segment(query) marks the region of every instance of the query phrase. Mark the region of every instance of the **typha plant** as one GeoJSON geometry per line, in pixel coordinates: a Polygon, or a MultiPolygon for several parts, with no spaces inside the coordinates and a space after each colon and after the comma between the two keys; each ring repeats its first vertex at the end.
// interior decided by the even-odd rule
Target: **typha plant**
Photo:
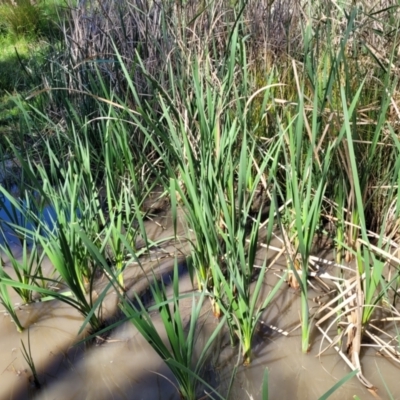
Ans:
{"type": "MultiPolygon", "coordinates": [[[[13,196],[3,187],[0,188],[4,201],[2,201],[3,209],[7,216],[7,220],[2,221],[0,225],[1,238],[0,250],[7,259],[14,273],[14,279],[24,284],[43,285],[43,278],[42,263],[44,256],[39,248],[38,243],[35,239],[36,234],[40,231],[39,217],[43,214],[38,210],[36,197],[28,192],[24,193],[24,197],[18,199],[13,196]]],[[[32,303],[33,297],[33,292],[28,289],[15,289],[24,304],[32,303]]],[[[12,278],[4,271],[5,277],[12,278]]]]}
{"type": "MultiPolygon", "coordinates": [[[[359,226],[361,237],[357,238],[356,256],[357,266],[357,272],[363,281],[362,287],[363,295],[362,321],[360,321],[362,327],[366,326],[371,318],[377,303],[387,291],[388,285],[382,278],[385,263],[381,260],[371,251],[372,247],[367,227],[366,217],[364,211],[366,202],[363,193],[359,170],[356,161],[354,145],[353,130],[355,127],[350,124],[350,117],[355,111],[362,87],[361,85],[348,108],[346,98],[344,90],[341,91],[345,133],[347,141],[349,162],[352,174],[351,179],[353,183],[354,196],[359,212],[360,225],[359,226]]],[[[381,124],[376,127],[374,138],[372,142],[367,165],[371,166],[375,157],[377,142],[382,129],[383,121],[381,119],[381,124]]],[[[392,188],[397,181],[396,176],[399,176],[400,168],[399,163],[394,163],[392,179],[389,183],[392,188]]],[[[382,225],[378,243],[380,249],[383,245],[383,240],[385,232],[385,226],[382,225]]],[[[385,98],[382,103],[385,108],[385,98]]]]}
{"type": "MultiPolygon", "coordinates": [[[[302,351],[307,353],[310,345],[309,340],[311,327],[308,300],[309,258],[314,246],[316,235],[321,226],[321,214],[325,195],[328,189],[332,190],[332,178],[331,167],[346,131],[342,123],[337,135],[332,134],[330,121],[323,118],[327,106],[332,107],[340,101],[340,88],[335,80],[344,59],[345,49],[355,18],[355,12],[349,16],[349,23],[338,51],[334,53],[328,45],[323,56],[324,63],[321,70],[318,64],[321,58],[319,43],[321,31],[313,29],[310,20],[304,27],[304,43],[305,59],[303,80],[299,77],[297,64],[292,62],[293,82],[297,89],[297,100],[294,113],[289,105],[285,111],[285,115],[279,123],[280,134],[284,135],[285,145],[283,153],[284,159],[283,167],[284,171],[283,184],[277,179],[276,189],[286,204],[281,221],[288,257],[289,270],[292,276],[291,281],[301,292],[302,351]],[[310,85],[311,99],[306,95],[308,85],[310,85]]],[[[338,194],[343,197],[343,193],[338,194]]]]}
{"type": "Polygon", "coordinates": [[[319,228],[322,203],[327,184],[327,178],[332,156],[332,144],[325,149],[321,162],[317,151],[318,147],[318,140],[317,136],[318,128],[317,120],[318,110],[318,97],[315,98],[309,137],[305,134],[304,117],[304,95],[302,90],[299,86],[299,106],[295,117],[289,116],[287,129],[281,133],[285,136],[286,145],[284,150],[285,162],[285,181],[284,188],[289,206],[285,207],[284,217],[288,227],[281,227],[290,233],[285,235],[289,269],[300,289],[301,293],[302,348],[305,353],[309,350],[309,338],[310,332],[308,294],[308,286],[309,258],[313,247],[316,234],[319,228]]]}
{"type": "MultiPolygon", "coordinates": [[[[90,260],[88,251],[77,232],[77,227],[84,228],[84,220],[93,222],[97,216],[96,208],[85,208],[86,202],[81,200],[87,194],[95,198],[96,194],[86,190],[88,181],[86,177],[90,165],[81,163],[79,173],[74,173],[78,167],[76,162],[70,162],[66,168],[57,159],[48,142],[47,146],[50,163],[50,175],[44,161],[37,163],[35,169],[27,162],[22,163],[24,173],[31,179],[30,184],[36,184],[38,194],[30,193],[31,198],[38,197],[36,204],[51,206],[53,210],[50,221],[39,212],[34,216],[31,212],[19,206],[9,193],[5,193],[14,207],[26,218],[30,218],[35,221],[36,227],[32,228],[20,229],[21,233],[41,247],[43,256],[47,256],[54,269],[54,273],[44,277],[40,277],[36,273],[29,275],[30,281],[18,281],[8,278],[1,279],[3,282],[18,291],[28,292],[36,292],[50,299],[58,299],[72,306],[88,319],[94,332],[101,327],[101,317],[97,314],[100,302],[95,302],[92,297],[92,290],[94,278],[94,266],[90,260]],[[52,186],[51,170],[58,169],[65,179],[63,185],[52,186]],[[53,288],[55,282],[57,287],[61,280],[61,285],[66,285],[67,289],[62,291],[53,288]],[[39,285],[38,278],[51,284],[47,286],[39,285]],[[34,170],[38,172],[40,179],[34,175],[34,170]]],[[[35,247],[30,257],[35,257],[35,247]]],[[[80,151],[84,152],[87,147],[83,146],[80,151]]]]}
{"type": "MultiPolygon", "coordinates": [[[[236,162],[228,157],[222,174],[224,180],[220,184],[214,175],[218,192],[217,201],[220,206],[220,223],[218,227],[218,233],[221,238],[219,264],[212,270],[214,287],[218,287],[218,291],[214,290],[214,300],[225,315],[230,329],[232,343],[238,338],[242,349],[243,361],[245,365],[250,364],[252,357],[251,350],[253,337],[259,322],[260,317],[279,289],[284,279],[280,280],[267,295],[262,296],[267,278],[267,269],[266,260],[256,267],[256,254],[259,248],[259,232],[261,228],[262,204],[257,212],[252,211],[257,190],[263,179],[266,186],[270,186],[271,178],[265,180],[265,172],[268,165],[270,177],[274,175],[282,142],[278,141],[265,152],[263,162],[255,169],[254,164],[256,157],[256,144],[250,139],[250,135],[246,130],[246,124],[242,123],[240,129],[241,133],[239,160],[236,162]]],[[[272,202],[269,211],[269,218],[274,219],[275,213],[275,208],[272,202]]],[[[271,238],[273,225],[268,223],[267,241],[271,238]]]]}
{"type": "Polygon", "coordinates": [[[225,324],[225,318],[222,318],[201,350],[199,355],[195,355],[195,347],[203,304],[206,297],[206,292],[194,293],[183,296],[179,291],[179,284],[178,265],[176,261],[171,283],[173,287],[172,297],[168,298],[165,284],[162,280],[158,281],[154,278],[149,287],[155,304],[147,307],[136,293],[134,300],[122,299],[121,308],[127,317],[164,361],[173,374],[177,382],[177,389],[182,399],[194,400],[198,398],[200,386],[205,386],[207,390],[211,390],[213,396],[223,399],[201,376],[206,361],[215,339],[225,324]],[[186,297],[192,297],[192,306],[189,321],[185,323],[180,307],[180,302],[186,297]],[[157,310],[162,322],[162,333],[156,327],[150,313],[157,310]],[[166,336],[167,343],[162,339],[166,336]]]}
{"type": "MultiPolygon", "coordinates": [[[[42,269],[42,262],[45,254],[39,249],[38,243],[33,243],[28,246],[26,236],[22,242],[22,254],[15,256],[16,251],[12,249],[6,240],[3,245],[0,245],[0,248],[8,259],[12,267],[15,274],[15,279],[20,282],[28,285],[35,284],[33,285],[45,286],[45,281],[42,269]]],[[[24,304],[28,304],[32,302],[34,293],[28,289],[20,289],[16,288],[16,291],[24,304]]]]}

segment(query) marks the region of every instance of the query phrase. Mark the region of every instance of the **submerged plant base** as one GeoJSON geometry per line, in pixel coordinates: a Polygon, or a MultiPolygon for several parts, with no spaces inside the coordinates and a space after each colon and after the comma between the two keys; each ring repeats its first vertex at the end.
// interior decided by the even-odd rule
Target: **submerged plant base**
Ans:
{"type": "Polygon", "coordinates": [[[251,364],[252,360],[252,353],[251,344],[249,348],[247,343],[245,346],[244,344],[243,355],[243,364],[244,366],[248,366],[251,364]]]}
{"type": "Polygon", "coordinates": [[[211,305],[212,307],[212,311],[215,318],[219,319],[221,316],[221,310],[217,300],[214,298],[210,298],[211,305]]]}

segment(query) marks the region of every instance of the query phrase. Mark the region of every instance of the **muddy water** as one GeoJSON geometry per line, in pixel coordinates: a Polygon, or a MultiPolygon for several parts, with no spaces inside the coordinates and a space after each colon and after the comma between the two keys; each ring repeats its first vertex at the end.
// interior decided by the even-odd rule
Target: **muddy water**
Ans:
{"type": "MultiPolygon", "coordinates": [[[[56,301],[21,306],[19,314],[24,326],[30,327],[19,335],[8,316],[0,316],[0,399],[126,399],[180,399],[174,385],[174,378],[152,348],[143,339],[131,323],[127,322],[114,329],[101,345],[76,344],[83,318],[69,307],[56,301]],[[43,387],[39,390],[32,385],[31,373],[21,351],[21,340],[28,345],[28,331],[32,355],[43,387]]],[[[260,399],[262,382],[266,367],[269,372],[269,399],[317,399],[350,371],[332,348],[317,358],[321,339],[316,333],[313,337],[313,345],[309,354],[305,355],[301,353],[300,329],[295,330],[286,337],[269,326],[271,325],[289,332],[299,324],[299,291],[283,285],[272,304],[264,314],[254,342],[254,360],[248,368],[240,365],[239,348],[230,348],[228,335],[220,335],[215,342],[207,366],[207,378],[224,396],[231,380],[230,399],[260,399]],[[239,370],[232,381],[232,372],[237,364],[239,370]]],[[[143,262],[143,269],[132,263],[126,271],[125,281],[132,291],[143,292],[148,285],[146,274],[153,270],[156,275],[167,277],[175,262],[170,254],[178,253],[181,260],[188,249],[186,240],[170,240],[143,262]]],[[[394,399],[400,398],[400,386],[398,382],[399,367],[386,359],[375,355],[375,351],[368,349],[361,355],[364,373],[379,389],[378,393],[381,398],[390,398],[385,389],[386,383],[394,399]]],[[[146,222],[149,235],[152,239],[173,237],[173,231],[169,217],[160,215],[153,221],[146,222]]],[[[356,395],[363,399],[373,396],[354,378],[334,393],[331,399],[349,399],[356,395]]],[[[204,338],[216,327],[217,322],[210,312],[210,305],[205,302],[197,346],[201,349],[204,344],[204,338]]],[[[104,315],[109,322],[116,322],[121,316],[116,306],[116,297],[110,294],[105,302],[104,315]]],[[[269,271],[264,288],[265,295],[269,292],[278,279],[279,268],[284,269],[285,263],[281,256],[274,264],[274,270],[269,271]]],[[[191,292],[192,286],[183,268],[180,291],[191,292]]],[[[184,320],[189,321],[191,303],[187,300],[181,303],[184,320]]],[[[158,315],[154,313],[155,324],[163,331],[158,315]]],[[[277,252],[269,251],[268,258],[272,260],[277,252]]],[[[97,291],[101,290],[106,282],[99,281],[97,291]]],[[[185,230],[181,224],[178,229],[182,236],[185,230]]]]}

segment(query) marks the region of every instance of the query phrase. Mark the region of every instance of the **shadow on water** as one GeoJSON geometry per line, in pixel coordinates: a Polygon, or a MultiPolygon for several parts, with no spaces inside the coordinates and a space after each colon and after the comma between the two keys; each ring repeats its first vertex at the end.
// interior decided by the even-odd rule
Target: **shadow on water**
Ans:
{"type": "MultiPolygon", "coordinates": [[[[8,395],[2,398],[21,400],[29,398],[42,399],[52,398],[73,399],[89,398],[104,399],[180,399],[173,384],[174,378],[160,358],[151,347],[142,337],[130,322],[125,322],[110,332],[108,337],[99,345],[94,342],[73,345],[83,319],[73,309],[56,301],[32,304],[21,310],[21,318],[25,317],[25,325],[29,327],[32,355],[39,373],[39,379],[43,385],[39,390],[33,386],[31,374],[24,361],[18,343],[19,339],[27,343],[27,331],[17,334],[12,324],[2,320],[2,326],[7,328],[0,345],[4,357],[11,360],[0,374],[2,393],[8,385],[8,395]]],[[[106,300],[105,306],[114,310],[106,316],[108,323],[114,323],[123,317],[115,304],[115,298],[111,295],[106,300]]],[[[173,267],[174,261],[170,260],[163,267],[163,280],[169,281],[169,273],[173,267]]],[[[161,322],[154,312],[154,321],[160,332],[163,332],[161,322]]],[[[189,290],[189,283],[181,267],[182,276],[185,280],[185,290],[189,290]]],[[[141,297],[150,303],[150,295],[144,290],[141,297]]],[[[182,305],[187,311],[185,317],[188,322],[191,308],[187,305],[182,305]]],[[[166,341],[165,335],[161,334],[166,341]]]]}

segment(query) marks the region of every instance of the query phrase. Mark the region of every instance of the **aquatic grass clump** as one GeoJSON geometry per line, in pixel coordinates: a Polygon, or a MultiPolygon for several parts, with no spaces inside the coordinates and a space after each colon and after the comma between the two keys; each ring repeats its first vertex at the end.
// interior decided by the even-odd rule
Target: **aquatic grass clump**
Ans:
{"type": "MultiPolygon", "coordinates": [[[[220,206],[220,222],[217,227],[217,231],[220,238],[219,249],[219,263],[212,270],[214,287],[213,298],[227,320],[230,330],[232,343],[238,337],[242,348],[243,361],[245,365],[250,364],[252,358],[251,353],[252,340],[261,315],[265,310],[284,281],[284,277],[279,281],[265,298],[261,299],[267,271],[266,260],[260,267],[255,265],[257,252],[259,248],[259,230],[262,229],[261,220],[263,213],[263,204],[259,204],[259,210],[254,213],[254,203],[256,194],[261,182],[269,188],[277,166],[278,155],[283,141],[278,141],[268,149],[261,164],[257,166],[257,173],[254,173],[254,164],[256,157],[256,144],[252,140],[243,123],[240,144],[240,151],[238,160],[227,157],[223,172],[223,177],[220,181],[215,174],[213,178],[217,189],[216,203],[220,206]],[[267,179],[263,178],[268,165],[270,175],[267,179]]],[[[266,221],[262,224],[267,226],[267,241],[271,239],[273,224],[266,221]]],[[[269,217],[272,221],[275,216],[275,210],[274,203],[270,203],[269,217]]],[[[238,136],[233,136],[234,140],[238,140],[238,136]]]]}
{"type": "MultiPolygon", "coordinates": [[[[179,81],[185,81],[187,85],[177,84],[178,89],[170,94],[164,91],[159,100],[163,119],[167,125],[168,137],[161,131],[156,121],[151,121],[148,129],[155,130],[166,148],[158,146],[159,154],[166,166],[167,173],[170,177],[168,189],[171,197],[172,211],[175,217],[177,208],[182,204],[189,230],[192,249],[189,266],[192,274],[196,275],[199,288],[210,286],[219,289],[212,282],[212,275],[224,253],[220,236],[218,231],[224,222],[219,198],[226,195],[226,190],[257,190],[259,186],[251,184],[251,176],[242,188],[234,188],[237,177],[241,154],[240,148],[247,128],[245,121],[246,102],[250,96],[248,92],[250,86],[245,68],[240,85],[235,82],[241,72],[234,67],[237,59],[242,63],[246,62],[246,41],[239,41],[238,31],[234,29],[222,68],[218,69],[213,65],[212,54],[205,53],[195,58],[188,66],[192,72],[190,76],[183,75],[179,81]]],[[[266,104],[275,84],[271,73],[267,86],[263,90],[266,104]]],[[[175,87],[175,78],[171,75],[171,85],[175,87]]],[[[247,197],[253,198],[250,192],[247,197]]],[[[153,141],[153,137],[148,138],[153,141]]]]}
{"type": "Polygon", "coordinates": [[[68,260],[68,274],[65,276],[65,270],[59,271],[57,263],[53,266],[62,277],[68,277],[76,288],[85,293],[94,275],[94,267],[90,261],[90,254],[82,241],[76,232],[75,226],[84,227],[86,221],[93,223],[99,217],[96,213],[90,214],[90,209],[80,210],[80,191],[83,185],[82,175],[73,175],[71,170],[66,177],[64,188],[49,188],[47,191],[48,197],[55,212],[56,218],[53,228],[43,224],[44,235],[40,235],[39,238],[45,252],[49,258],[57,246],[64,253],[66,250],[65,259],[68,260]]]}
{"type": "Polygon", "coordinates": [[[18,318],[17,304],[13,304],[9,291],[12,287],[19,297],[23,304],[28,304],[34,301],[34,297],[38,292],[32,289],[35,287],[45,287],[46,284],[42,269],[42,263],[44,256],[43,252],[38,247],[38,242],[35,237],[39,230],[37,226],[37,209],[35,205],[36,201],[35,196],[30,197],[27,193],[24,200],[17,199],[2,186],[0,184],[0,190],[2,197],[2,210],[6,215],[6,219],[0,222],[1,241],[0,248],[2,254],[0,258],[0,301],[9,315],[16,325],[18,331],[21,332],[24,328],[18,318]],[[3,257],[7,257],[8,261],[13,272],[12,276],[6,270],[6,266],[3,257]],[[10,243],[10,238],[14,239],[15,236],[18,244],[10,243]],[[20,256],[15,257],[15,252],[22,252],[20,256]],[[11,285],[5,282],[12,282],[16,285],[11,285]]]}
{"type": "MultiPolygon", "coordinates": [[[[45,279],[44,278],[42,268],[42,262],[45,254],[38,248],[38,244],[34,243],[28,246],[27,241],[29,240],[25,237],[22,244],[22,255],[16,258],[13,251],[6,241],[5,241],[4,245],[0,245],[0,249],[9,260],[15,274],[15,279],[20,282],[29,285],[33,285],[44,286],[45,279]]],[[[34,292],[28,289],[21,289],[15,288],[16,291],[24,304],[29,304],[34,300],[33,298],[34,292]]],[[[7,274],[6,274],[9,279],[11,277],[7,274]]]]}
{"type": "Polygon", "coordinates": [[[81,333],[88,323],[93,334],[101,330],[104,324],[101,307],[104,298],[111,288],[116,291],[120,289],[117,278],[105,259],[100,253],[98,248],[77,224],[71,224],[66,228],[60,224],[57,228],[57,235],[50,236],[42,236],[38,233],[35,239],[41,246],[43,250],[43,254],[48,257],[54,269],[53,274],[58,275],[57,279],[43,275],[41,279],[49,285],[45,286],[38,286],[32,283],[28,284],[14,280],[7,276],[1,277],[0,284],[20,290],[27,290],[41,295],[41,301],[45,301],[58,300],[71,306],[75,309],[84,317],[84,321],[80,330],[81,333]],[[76,256],[71,248],[66,235],[71,233],[69,232],[74,229],[76,237],[93,257],[93,262],[100,271],[104,272],[111,281],[97,294],[94,290],[95,276],[93,273],[87,287],[83,285],[81,272],[77,270],[75,263],[76,256]]]}
{"type": "MultiPolygon", "coordinates": [[[[365,169],[360,169],[357,163],[357,156],[356,147],[358,142],[357,131],[357,124],[353,123],[359,106],[361,95],[365,81],[362,81],[350,103],[347,99],[345,88],[340,89],[343,115],[343,123],[338,136],[345,150],[348,176],[342,178],[342,182],[346,180],[350,181],[349,197],[354,199],[351,209],[357,217],[358,222],[355,226],[357,233],[348,244],[341,241],[337,244],[348,250],[356,260],[356,266],[350,278],[342,280],[338,288],[338,294],[332,301],[322,307],[320,311],[325,311],[334,301],[338,302],[337,306],[318,321],[318,327],[336,311],[337,317],[331,324],[337,323],[340,328],[340,334],[338,338],[330,339],[328,333],[323,331],[325,338],[330,341],[332,345],[341,344],[341,338],[347,335],[346,354],[338,348],[339,353],[353,370],[358,370],[357,376],[361,383],[373,391],[377,389],[364,377],[361,366],[363,338],[367,337],[380,344],[391,357],[397,358],[397,350],[376,337],[374,332],[376,321],[372,322],[374,314],[380,321],[377,311],[384,315],[389,312],[390,318],[398,319],[397,311],[387,306],[390,302],[391,294],[395,290],[392,285],[397,278],[386,279],[385,267],[394,256],[390,255],[391,239],[385,236],[386,226],[383,222],[377,234],[369,231],[366,210],[368,201],[366,194],[371,184],[370,175],[365,169]]],[[[384,129],[384,118],[379,118],[372,140],[368,142],[370,149],[365,155],[364,166],[368,171],[376,161],[377,146],[384,129]]],[[[388,185],[385,189],[387,194],[387,208],[392,202],[392,196],[397,190],[397,186],[400,173],[400,165],[397,161],[388,165],[392,173],[386,177],[388,185]]],[[[392,95],[388,92],[382,98],[379,110],[385,114],[387,110],[388,98],[392,95]]],[[[399,153],[398,139],[394,139],[396,151],[392,148],[392,152],[399,153]]],[[[338,221],[344,224],[348,223],[342,213],[342,219],[338,221]]],[[[378,191],[383,189],[379,186],[373,190],[378,191]]]]}
{"type": "MultiPolygon", "coordinates": [[[[90,174],[86,174],[90,165],[82,163],[79,174],[75,174],[76,163],[70,162],[65,170],[60,165],[48,142],[48,153],[50,161],[50,171],[46,167],[45,162],[36,161],[36,168],[32,169],[32,160],[21,162],[24,174],[31,179],[30,183],[35,184],[39,195],[26,192],[30,202],[35,204],[36,209],[43,210],[45,205],[52,208],[51,216],[46,219],[41,211],[32,211],[13,198],[11,194],[2,189],[3,193],[9,201],[13,210],[10,214],[18,214],[21,218],[33,221],[32,226],[17,229],[17,223],[11,226],[24,238],[22,242],[29,240],[35,245],[30,256],[32,261],[38,250],[37,246],[41,247],[39,262],[46,256],[50,261],[54,269],[44,277],[40,269],[40,262],[37,266],[31,261],[25,268],[31,268],[27,275],[17,274],[18,280],[13,280],[9,277],[2,279],[3,282],[32,298],[32,293],[39,293],[44,299],[57,299],[70,305],[79,311],[89,322],[93,331],[99,330],[102,324],[99,308],[100,302],[94,302],[92,291],[96,266],[92,264],[88,250],[77,233],[77,227],[87,228],[86,221],[93,227],[93,223],[100,218],[96,201],[96,192],[91,193],[93,179],[90,174]],[[55,186],[51,185],[52,179],[50,175],[58,167],[64,178],[63,185],[55,186]],[[59,283],[66,286],[65,290],[58,290],[59,283]],[[85,199],[84,194],[89,194],[85,199]]],[[[11,262],[17,269],[18,264],[9,250],[11,262]]],[[[26,190],[27,181],[22,181],[21,190],[26,190]]],[[[84,152],[86,148],[82,147],[80,151],[84,152]]],[[[100,234],[97,230],[95,236],[100,234]]]]}
{"type": "MultiPolygon", "coordinates": [[[[4,220],[0,221],[0,250],[7,259],[15,275],[15,279],[19,282],[29,285],[43,285],[43,278],[42,263],[44,256],[42,252],[38,247],[36,236],[40,231],[39,213],[37,202],[37,196],[25,193],[24,198],[17,199],[1,185],[0,190],[2,198],[1,203],[2,209],[6,216],[4,220]],[[18,257],[14,256],[17,252],[21,253],[18,257]]],[[[33,292],[28,289],[15,288],[24,305],[33,301],[33,292]]],[[[11,279],[11,278],[4,270],[4,274],[11,279]]]]}
{"type": "MultiPolygon", "coordinates": [[[[347,106],[346,96],[344,90],[342,90],[342,104],[344,116],[344,126],[346,134],[348,149],[348,157],[352,173],[351,177],[353,184],[352,188],[359,212],[360,228],[361,238],[357,239],[357,271],[360,276],[365,276],[365,283],[362,288],[364,294],[363,298],[365,302],[362,311],[362,326],[365,326],[371,318],[374,309],[382,294],[387,288],[382,279],[385,263],[377,258],[375,254],[370,250],[375,247],[371,242],[364,211],[364,202],[362,183],[357,167],[354,146],[352,127],[350,123],[352,113],[359,96],[362,86],[361,86],[351,104],[351,108],[347,106]],[[377,289],[383,283],[381,291],[377,294],[377,289]],[[361,242],[363,249],[361,252],[361,242]]],[[[394,164],[394,169],[391,183],[392,193],[400,175],[400,166],[398,162],[394,164]]],[[[371,144],[376,146],[380,132],[383,128],[383,119],[377,127],[374,139],[371,144]]],[[[378,243],[380,249],[384,241],[385,226],[382,225],[378,243]]],[[[369,154],[368,162],[372,165],[375,153],[372,148],[369,154]]],[[[384,98],[381,103],[386,103],[384,98]]]]}
{"type": "Polygon", "coordinates": [[[179,291],[179,280],[178,265],[176,261],[172,279],[173,291],[173,297],[167,298],[166,287],[163,281],[159,282],[154,278],[150,286],[151,291],[155,304],[146,308],[139,296],[135,292],[135,299],[131,301],[127,299],[122,300],[121,308],[127,317],[164,361],[173,374],[177,381],[179,394],[182,399],[195,400],[199,398],[199,388],[203,386],[212,391],[212,396],[216,396],[220,399],[224,399],[217,391],[201,378],[202,371],[214,341],[226,322],[223,317],[205,344],[199,356],[195,356],[195,345],[200,321],[200,317],[206,295],[204,290],[200,293],[194,293],[187,295],[181,295],[179,291]],[[192,298],[192,309],[187,327],[185,325],[180,308],[180,302],[186,297],[192,298]],[[165,344],[161,334],[154,325],[153,318],[150,313],[157,310],[161,318],[169,346],[165,344]]]}
{"type": "Polygon", "coordinates": [[[301,297],[302,351],[309,352],[309,339],[311,326],[309,322],[308,288],[309,258],[314,245],[315,237],[320,226],[320,217],[324,196],[327,186],[327,179],[332,158],[333,144],[329,144],[320,154],[318,150],[322,143],[318,141],[318,97],[315,95],[312,116],[312,126],[305,126],[304,91],[298,86],[299,93],[298,98],[299,102],[296,116],[292,117],[288,114],[288,124],[286,129],[279,123],[281,134],[285,139],[286,145],[283,152],[285,159],[285,180],[282,187],[277,180],[275,188],[281,196],[285,196],[287,205],[280,220],[291,278],[288,282],[295,287],[300,287],[301,297]],[[309,137],[304,133],[308,129],[309,137]]]}
{"type": "MultiPolygon", "coordinates": [[[[363,84],[354,90],[347,50],[347,46],[351,41],[351,34],[358,18],[358,11],[353,8],[349,14],[343,13],[348,24],[338,48],[333,48],[330,41],[321,43],[322,35],[326,35],[330,40],[331,30],[321,31],[319,27],[314,28],[309,20],[304,28],[304,79],[300,80],[297,65],[294,60],[292,66],[295,84],[297,88],[297,98],[295,114],[291,111],[292,105],[285,106],[285,112],[278,122],[279,133],[285,137],[283,169],[285,175],[276,177],[276,188],[278,196],[286,205],[280,219],[291,277],[290,282],[294,287],[300,287],[301,299],[302,348],[304,352],[308,351],[310,330],[308,301],[307,297],[309,269],[308,262],[317,234],[322,222],[321,216],[323,208],[329,201],[329,196],[336,196],[340,204],[336,214],[339,218],[337,229],[337,250],[340,257],[343,248],[342,241],[344,237],[351,248],[358,236],[357,226],[359,225],[360,207],[365,207],[365,200],[355,202],[353,169],[362,171],[356,161],[366,165],[362,155],[354,152],[350,163],[347,145],[350,138],[345,135],[347,123],[351,123],[352,129],[351,140],[355,143],[359,140],[356,107],[360,101],[363,84]],[[351,92],[351,122],[346,120],[345,112],[338,114],[337,107],[343,105],[342,94],[351,92]],[[345,163],[346,175],[336,160],[338,159],[345,163]],[[346,77],[344,85],[341,80],[341,69],[346,77]]],[[[365,197],[369,178],[365,176],[363,193],[365,197]]],[[[371,146],[376,145],[376,134],[371,146]]],[[[332,221],[335,217],[328,216],[332,221]]]]}
{"type": "MultiPolygon", "coordinates": [[[[165,136],[158,126],[158,119],[150,122],[152,129],[156,129],[157,134],[167,148],[159,147],[159,155],[166,166],[169,177],[168,189],[171,199],[173,216],[176,220],[178,204],[182,204],[185,217],[190,231],[189,238],[192,248],[189,266],[192,276],[196,275],[200,292],[203,288],[212,287],[212,273],[220,256],[220,247],[217,227],[221,223],[218,199],[218,185],[223,186],[229,174],[225,167],[227,161],[232,159],[232,164],[236,166],[239,154],[233,146],[240,141],[239,122],[228,113],[221,119],[232,90],[233,71],[225,70],[223,81],[216,87],[210,84],[208,77],[211,77],[212,59],[207,55],[204,64],[197,58],[192,66],[192,78],[184,77],[188,83],[187,87],[178,86],[181,93],[176,93],[175,101],[171,101],[167,93],[159,99],[163,119],[168,127],[169,135],[165,136]],[[179,99],[189,96],[193,97],[195,108],[189,103],[182,103],[179,99]],[[184,126],[190,121],[190,126],[184,126]],[[186,94],[187,89],[191,92],[186,94]]],[[[236,33],[233,38],[232,50],[236,45],[236,33]]],[[[144,133],[148,135],[147,127],[144,133]]],[[[171,74],[171,79],[175,79],[171,74]]]]}
{"type": "MultiPolygon", "coordinates": [[[[121,196],[120,200],[109,213],[108,219],[101,238],[102,244],[98,251],[103,254],[111,264],[111,268],[115,273],[120,291],[123,292],[126,290],[123,273],[125,268],[133,254],[138,258],[149,253],[150,249],[154,246],[160,245],[163,241],[169,239],[151,241],[147,238],[143,220],[146,215],[140,209],[140,205],[134,194],[126,189],[121,192],[121,196]],[[138,248],[138,243],[140,239],[140,248],[138,248]]],[[[91,252],[92,259],[96,260],[98,257],[91,252]]],[[[104,265],[101,261],[99,265],[104,265]]]]}
{"type": "Polygon", "coordinates": [[[93,299],[92,287],[93,283],[93,275],[88,283],[89,285],[88,289],[85,288],[84,283],[81,278],[81,271],[79,271],[80,265],[76,265],[76,255],[73,249],[70,248],[63,225],[60,225],[57,232],[58,240],[39,238],[41,244],[44,252],[51,262],[55,269],[62,279],[62,282],[66,284],[70,292],[53,294],[54,297],[71,305],[75,308],[85,317],[89,317],[89,323],[94,333],[101,328],[102,324],[100,315],[94,312],[96,308],[93,299]]]}
{"type": "MultiPolygon", "coordinates": [[[[17,291],[21,291],[40,294],[42,302],[56,299],[70,305],[86,318],[94,333],[102,327],[102,321],[99,307],[103,298],[105,293],[102,293],[95,302],[92,293],[93,278],[90,282],[88,293],[82,285],[81,274],[76,268],[74,255],[65,234],[63,226],[58,226],[57,237],[44,237],[38,234],[35,239],[41,246],[43,250],[43,254],[48,257],[59,277],[58,280],[48,276],[33,277],[29,282],[19,281],[12,279],[8,276],[3,276],[0,280],[0,284],[13,288],[17,291]],[[42,282],[47,282],[46,286],[40,286],[36,283],[39,277],[42,282]],[[66,285],[66,289],[59,290],[60,278],[62,284],[66,285]]],[[[71,229],[75,229],[74,225],[71,229]]],[[[86,325],[86,321],[82,328],[86,325]]]]}
{"type": "Polygon", "coordinates": [[[6,312],[10,317],[15,324],[18,332],[22,332],[24,329],[19,319],[18,314],[16,310],[16,306],[11,299],[10,292],[9,294],[10,285],[4,282],[4,279],[12,280],[7,274],[5,274],[3,265],[1,265],[0,270],[0,303],[4,308],[6,312]]]}
{"type": "Polygon", "coordinates": [[[262,314],[272,300],[284,281],[285,275],[274,286],[268,295],[264,295],[266,274],[268,270],[265,260],[262,266],[255,266],[255,255],[258,248],[257,240],[259,225],[255,224],[247,238],[245,231],[237,232],[235,243],[227,236],[223,235],[227,250],[226,256],[223,262],[224,267],[219,268],[214,274],[218,276],[216,280],[220,286],[219,295],[216,300],[224,316],[226,316],[230,331],[232,344],[238,338],[241,346],[244,365],[249,365],[252,360],[252,341],[262,314]],[[244,245],[249,240],[249,246],[244,245]]]}

